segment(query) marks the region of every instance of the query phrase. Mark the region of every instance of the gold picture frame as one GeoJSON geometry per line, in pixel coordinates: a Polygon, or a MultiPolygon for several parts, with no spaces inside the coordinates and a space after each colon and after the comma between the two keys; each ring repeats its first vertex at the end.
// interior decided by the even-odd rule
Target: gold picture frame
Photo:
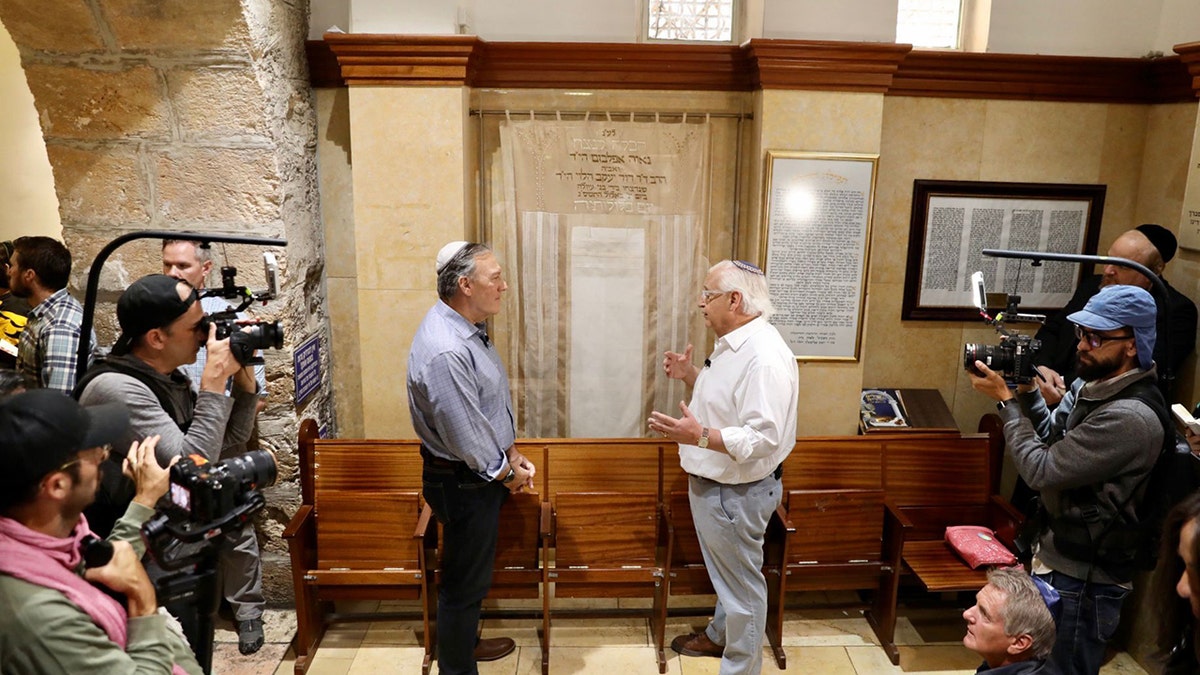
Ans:
{"type": "Polygon", "coordinates": [[[771,320],[800,361],[855,361],[859,359],[866,276],[869,261],[873,207],[879,155],[873,154],[767,150],[762,205],[763,234],[760,253],[776,313],[771,320]]]}

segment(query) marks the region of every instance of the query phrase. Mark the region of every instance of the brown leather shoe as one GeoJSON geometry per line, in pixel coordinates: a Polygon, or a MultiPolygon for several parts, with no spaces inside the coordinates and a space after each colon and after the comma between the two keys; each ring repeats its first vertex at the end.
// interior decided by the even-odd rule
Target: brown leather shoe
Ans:
{"type": "Polygon", "coordinates": [[[671,647],[674,651],[685,656],[722,658],[724,647],[711,641],[704,632],[677,636],[672,640],[671,647]]]}
{"type": "Polygon", "coordinates": [[[503,658],[511,653],[515,650],[515,643],[513,639],[506,637],[498,637],[500,638],[482,639],[479,640],[474,650],[474,659],[478,662],[485,662],[497,660],[503,658]]]}

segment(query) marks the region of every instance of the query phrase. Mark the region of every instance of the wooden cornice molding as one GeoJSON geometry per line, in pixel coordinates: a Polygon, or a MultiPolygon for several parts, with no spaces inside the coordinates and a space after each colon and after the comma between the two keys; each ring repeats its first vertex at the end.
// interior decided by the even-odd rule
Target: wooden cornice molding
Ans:
{"type": "Polygon", "coordinates": [[[322,41],[309,42],[307,49],[313,86],[380,85],[413,86],[461,86],[495,88],[559,88],[747,91],[757,89],[790,89],[875,92],[903,96],[1129,103],[1157,103],[1193,100],[1200,92],[1200,42],[1176,45],[1177,56],[1154,59],[1135,59],[922,51],[901,44],[755,39],[741,45],[523,42],[488,42],[473,36],[392,35],[327,33],[322,41]]]}
{"type": "Polygon", "coordinates": [[[752,74],[754,87],[765,89],[798,89],[840,91],[886,92],[891,87],[894,75],[912,47],[904,44],[752,39],[744,46],[754,68],[752,74]]]}
{"type": "Polygon", "coordinates": [[[1191,79],[1191,86],[1194,96],[1200,97],[1200,42],[1192,42],[1174,46],[1173,50],[1178,54],[1182,64],[1186,67],[1191,79]]]}
{"type": "Polygon", "coordinates": [[[894,78],[888,95],[939,97],[1133,103],[1161,102],[1177,95],[1181,65],[1171,59],[1138,59],[921,51],[914,51],[904,60],[894,78]]]}
{"type": "Polygon", "coordinates": [[[746,91],[751,88],[750,65],[742,48],[730,45],[522,42],[482,42],[472,61],[470,86],[494,88],[564,88],[746,91]]]}
{"type": "Polygon", "coordinates": [[[324,40],[335,55],[340,66],[342,79],[349,85],[460,86],[467,84],[468,65],[470,57],[480,42],[475,36],[393,35],[369,34],[325,33],[324,40]]]}

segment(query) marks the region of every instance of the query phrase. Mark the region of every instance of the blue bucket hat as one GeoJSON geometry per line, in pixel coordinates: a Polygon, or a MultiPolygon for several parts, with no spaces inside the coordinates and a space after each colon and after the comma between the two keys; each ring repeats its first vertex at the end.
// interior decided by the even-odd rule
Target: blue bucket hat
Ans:
{"type": "Polygon", "coordinates": [[[1141,287],[1126,285],[1112,285],[1104,287],[1088,301],[1083,309],[1068,316],[1068,320],[1084,328],[1103,331],[1116,330],[1129,325],[1133,330],[1138,354],[1139,366],[1143,369],[1149,369],[1153,360],[1153,352],[1156,340],[1157,305],[1152,295],[1141,287]]]}

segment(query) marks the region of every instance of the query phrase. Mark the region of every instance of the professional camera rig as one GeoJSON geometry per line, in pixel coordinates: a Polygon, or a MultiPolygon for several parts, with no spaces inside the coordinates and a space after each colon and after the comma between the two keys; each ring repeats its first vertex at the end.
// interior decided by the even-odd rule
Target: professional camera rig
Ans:
{"type": "Polygon", "coordinates": [[[282,349],[284,333],[280,322],[247,322],[238,318],[238,314],[257,302],[265,303],[277,296],[277,267],[274,255],[269,252],[263,252],[267,290],[253,292],[236,282],[237,268],[230,266],[221,267],[222,284],[219,288],[207,289],[200,292],[201,297],[217,297],[239,304],[226,310],[207,314],[199,329],[207,333],[209,324],[215,324],[217,328],[216,335],[217,339],[229,338],[231,351],[241,365],[261,364],[264,359],[255,356],[255,351],[261,349],[282,349]]]}
{"type": "Polygon", "coordinates": [[[246,526],[254,513],[264,507],[265,501],[260,490],[275,483],[277,472],[274,456],[268,450],[251,451],[217,463],[208,463],[202,456],[192,455],[183,459],[170,468],[169,501],[165,501],[152,518],[143,525],[141,531],[151,556],[164,570],[177,570],[201,562],[221,538],[246,526]]]}
{"type": "Polygon", "coordinates": [[[1025,384],[1040,376],[1033,362],[1034,357],[1040,349],[1042,343],[1032,336],[1020,334],[1006,327],[1004,322],[1027,322],[1041,324],[1045,319],[1045,315],[1023,314],[1019,312],[1020,295],[1007,295],[1005,309],[993,318],[988,312],[987,299],[982,272],[972,273],[971,283],[974,302],[984,320],[1000,334],[1000,342],[995,345],[968,343],[964,345],[963,362],[966,369],[977,374],[974,361],[981,361],[989,368],[1001,374],[1009,384],[1025,384]]]}

